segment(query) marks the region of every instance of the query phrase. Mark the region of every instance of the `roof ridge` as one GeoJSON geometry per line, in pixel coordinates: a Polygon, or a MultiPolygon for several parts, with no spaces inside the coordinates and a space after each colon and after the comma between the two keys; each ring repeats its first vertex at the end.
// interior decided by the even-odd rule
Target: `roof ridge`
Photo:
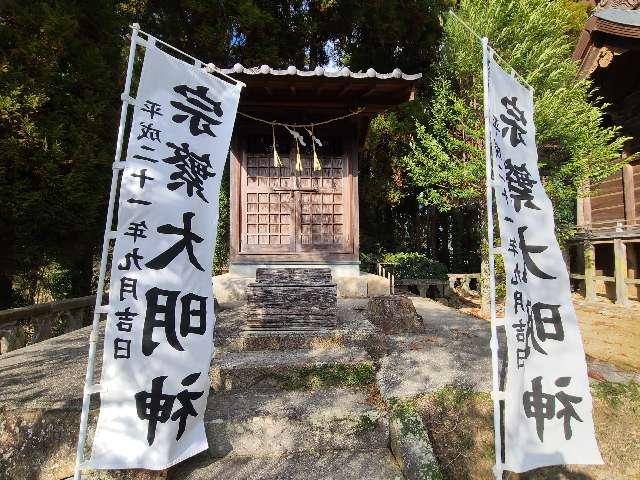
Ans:
{"type": "Polygon", "coordinates": [[[355,72],[351,71],[347,66],[337,70],[330,70],[323,67],[317,67],[312,70],[301,70],[291,65],[284,69],[275,69],[265,64],[258,67],[244,67],[241,63],[236,63],[233,67],[220,69],[218,70],[225,74],[271,75],[281,76],[286,75],[307,77],[316,76],[322,76],[330,78],[344,77],[360,79],[368,78],[385,79],[399,79],[411,81],[417,80],[422,77],[422,73],[412,74],[407,74],[402,72],[399,68],[395,68],[392,72],[386,73],[378,73],[374,68],[368,68],[365,72],[361,71],[355,72]]]}

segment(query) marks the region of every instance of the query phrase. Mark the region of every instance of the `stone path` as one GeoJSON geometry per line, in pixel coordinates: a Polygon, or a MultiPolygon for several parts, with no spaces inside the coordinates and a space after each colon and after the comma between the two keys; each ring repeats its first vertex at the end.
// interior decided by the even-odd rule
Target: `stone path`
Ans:
{"type": "Polygon", "coordinates": [[[416,335],[387,335],[389,354],[382,359],[378,376],[378,384],[384,399],[410,397],[423,393],[431,392],[450,384],[461,383],[474,386],[476,390],[489,391],[491,387],[491,354],[489,346],[490,331],[487,322],[461,313],[431,300],[419,297],[411,297],[417,312],[423,317],[425,325],[425,333],[416,335]]]}

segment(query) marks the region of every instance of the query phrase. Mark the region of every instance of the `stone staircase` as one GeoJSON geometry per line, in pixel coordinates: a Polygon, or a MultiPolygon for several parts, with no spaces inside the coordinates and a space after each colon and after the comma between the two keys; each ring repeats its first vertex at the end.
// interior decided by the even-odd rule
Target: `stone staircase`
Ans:
{"type": "Polygon", "coordinates": [[[247,330],[315,330],[335,327],[337,318],[337,286],[332,280],[331,270],[327,268],[258,268],[256,272],[256,281],[247,286],[247,330]]]}
{"type": "Polygon", "coordinates": [[[210,447],[208,451],[170,470],[168,479],[203,480],[225,479],[296,480],[358,479],[387,480],[403,479],[402,474],[389,449],[389,424],[384,405],[376,399],[374,383],[367,385],[367,372],[374,373],[374,361],[366,349],[375,343],[375,330],[334,329],[335,330],[301,331],[226,331],[216,338],[216,350],[210,371],[211,389],[205,420],[210,447]]]}

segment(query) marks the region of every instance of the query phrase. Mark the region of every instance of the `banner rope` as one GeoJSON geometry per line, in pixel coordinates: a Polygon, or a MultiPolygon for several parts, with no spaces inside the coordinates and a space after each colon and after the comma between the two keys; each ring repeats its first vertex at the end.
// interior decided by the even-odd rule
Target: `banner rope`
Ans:
{"type": "MultiPolygon", "coordinates": [[[[517,77],[534,93],[534,87],[530,85],[524,77],[519,73],[491,46],[487,45],[488,49],[502,62],[511,70],[512,75],[517,77]]],[[[478,40],[482,43],[484,39],[474,30],[451,9],[447,12],[456,20],[469,32],[478,40]]]]}

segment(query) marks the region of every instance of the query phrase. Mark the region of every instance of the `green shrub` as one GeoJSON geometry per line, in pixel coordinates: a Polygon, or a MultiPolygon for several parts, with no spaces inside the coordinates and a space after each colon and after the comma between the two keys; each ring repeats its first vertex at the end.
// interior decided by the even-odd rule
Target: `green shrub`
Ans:
{"type": "Polygon", "coordinates": [[[395,267],[396,277],[403,278],[446,279],[448,271],[445,265],[430,258],[421,253],[413,252],[401,252],[397,253],[389,253],[384,255],[383,260],[386,263],[393,263],[397,264],[395,267]]]}

